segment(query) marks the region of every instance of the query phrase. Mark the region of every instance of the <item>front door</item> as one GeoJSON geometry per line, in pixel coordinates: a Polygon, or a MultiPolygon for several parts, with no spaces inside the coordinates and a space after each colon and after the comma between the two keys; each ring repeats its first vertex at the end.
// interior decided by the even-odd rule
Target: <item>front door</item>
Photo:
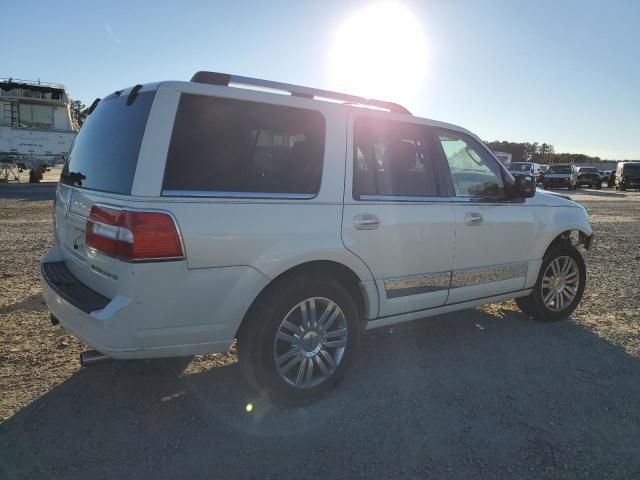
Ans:
{"type": "Polygon", "coordinates": [[[535,208],[522,199],[512,202],[504,199],[503,169],[495,158],[476,140],[469,135],[451,130],[440,129],[435,132],[443,154],[446,158],[450,173],[451,200],[453,204],[455,219],[455,255],[448,304],[461,302],[523,290],[530,263],[536,261],[529,256],[535,224],[535,208]]]}
{"type": "Polygon", "coordinates": [[[343,215],[342,236],[345,246],[365,262],[374,276],[380,299],[379,317],[383,317],[440,306],[446,302],[453,262],[455,226],[453,208],[437,179],[432,146],[427,144],[427,131],[425,126],[405,120],[394,121],[370,113],[351,118],[348,136],[347,180],[343,215]]]}

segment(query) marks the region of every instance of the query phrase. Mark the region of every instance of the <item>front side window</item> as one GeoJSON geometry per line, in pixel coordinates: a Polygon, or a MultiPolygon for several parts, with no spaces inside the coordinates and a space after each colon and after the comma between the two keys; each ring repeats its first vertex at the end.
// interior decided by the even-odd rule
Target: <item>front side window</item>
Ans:
{"type": "Polygon", "coordinates": [[[504,197],[504,184],[500,167],[497,163],[475,140],[464,134],[456,132],[441,130],[438,134],[438,138],[447,159],[456,195],[466,197],[504,197]]]}
{"type": "Polygon", "coordinates": [[[318,112],[304,109],[188,94],[183,94],[177,112],[165,170],[163,187],[164,191],[193,191],[227,193],[301,194],[314,195],[319,191],[324,153],[325,131],[324,117],[318,112]]]}
{"type": "Polygon", "coordinates": [[[360,117],[354,121],[354,149],[353,153],[354,171],[354,197],[358,198],[363,195],[405,196],[434,196],[438,194],[432,161],[426,154],[424,131],[421,126],[399,122],[360,117]]]}

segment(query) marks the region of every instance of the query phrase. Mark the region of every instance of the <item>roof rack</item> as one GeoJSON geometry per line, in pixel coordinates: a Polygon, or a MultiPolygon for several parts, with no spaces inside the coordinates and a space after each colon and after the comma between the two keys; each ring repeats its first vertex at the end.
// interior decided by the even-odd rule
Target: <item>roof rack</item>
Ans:
{"type": "Polygon", "coordinates": [[[251,86],[287,92],[296,97],[315,99],[337,100],[345,104],[359,105],[378,108],[387,110],[391,112],[411,115],[410,111],[401,105],[392,102],[370,99],[358,96],[302,86],[248,77],[215,72],[203,71],[199,71],[191,77],[191,82],[224,86],[228,86],[232,84],[251,86]]]}

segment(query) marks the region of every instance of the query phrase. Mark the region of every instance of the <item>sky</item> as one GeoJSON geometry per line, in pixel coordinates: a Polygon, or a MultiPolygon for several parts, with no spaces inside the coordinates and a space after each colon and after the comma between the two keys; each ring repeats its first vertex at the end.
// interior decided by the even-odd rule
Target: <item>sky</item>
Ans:
{"type": "Polygon", "coordinates": [[[381,99],[400,102],[415,115],[462,125],[486,140],[535,141],[553,144],[557,152],[583,153],[609,159],[640,159],[640,0],[425,0],[371,1],[353,0],[241,1],[77,1],[37,2],[25,0],[4,3],[1,10],[6,21],[0,31],[3,47],[0,62],[0,76],[63,83],[71,97],[90,105],[93,99],[134,84],[163,80],[188,80],[198,70],[224,72],[364,95],[374,94],[381,99]]]}

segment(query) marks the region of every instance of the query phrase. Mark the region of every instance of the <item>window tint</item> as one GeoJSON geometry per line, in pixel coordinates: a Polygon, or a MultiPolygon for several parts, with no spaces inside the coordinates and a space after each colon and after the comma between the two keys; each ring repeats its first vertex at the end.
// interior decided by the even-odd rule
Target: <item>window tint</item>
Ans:
{"type": "Polygon", "coordinates": [[[127,95],[106,99],[98,103],[97,107],[87,118],[75,139],[67,162],[63,169],[60,182],[89,189],[130,195],[138,159],[139,152],[149,113],[155,92],[144,92],[139,94],[131,105],[126,105],[127,95]]]}
{"type": "Polygon", "coordinates": [[[354,196],[357,198],[362,195],[417,196],[437,196],[436,181],[432,161],[424,155],[426,151],[423,127],[395,121],[387,121],[360,117],[356,120],[354,126],[354,196]]]}
{"type": "Polygon", "coordinates": [[[455,190],[457,196],[490,197],[499,197],[504,195],[504,185],[500,168],[496,161],[475,141],[466,135],[450,131],[438,131],[438,137],[448,162],[455,190]]]}
{"type": "Polygon", "coordinates": [[[193,191],[315,194],[319,191],[324,151],[325,124],[323,116],[315,111],[220,98],[183,94],[177,112],[164,177],[163,190],[189,190],[193,191]]]}

